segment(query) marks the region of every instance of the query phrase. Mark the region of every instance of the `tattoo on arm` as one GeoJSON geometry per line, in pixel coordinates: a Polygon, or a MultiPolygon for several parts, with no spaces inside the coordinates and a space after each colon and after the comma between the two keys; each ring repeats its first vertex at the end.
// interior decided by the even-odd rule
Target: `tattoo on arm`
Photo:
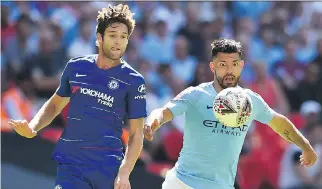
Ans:
{"type": "Polygon", "coordinates": [[[286,139],[290,141],[291,142],[295,143],[289,136],[290,132],[288,130],[284,130],[284,133],[283,134],[285,135],[286,139]]]}

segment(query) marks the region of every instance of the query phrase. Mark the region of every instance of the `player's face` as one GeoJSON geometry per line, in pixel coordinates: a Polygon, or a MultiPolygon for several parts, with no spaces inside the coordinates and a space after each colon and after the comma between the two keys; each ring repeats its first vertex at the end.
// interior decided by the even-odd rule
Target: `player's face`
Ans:
{"type": "Polygon", "coordinates": [[[230,87],[233,87],[237,85],[239,81],[240,75],[244,65],[244,61],[242,60],[241,59],[238,53],[218,53],[216,57],[213,60],[213,62],[210,62],[210,67],[212,71],[214,74],[215,78],[220,85],[223,89],[230,87]]]}
{"type": "Polygon", "coordinates": [[[128,29],[126,25],[122,23],[114,23],[107,27],[104,34],[104,35],[103,39],[100,34],[98,34],[97,39],[99,42],[99,47],[104,56],[108,57],[109,59],[116,60],[120,59],[124,53],[126,49],[128,42],[128,29]]]}

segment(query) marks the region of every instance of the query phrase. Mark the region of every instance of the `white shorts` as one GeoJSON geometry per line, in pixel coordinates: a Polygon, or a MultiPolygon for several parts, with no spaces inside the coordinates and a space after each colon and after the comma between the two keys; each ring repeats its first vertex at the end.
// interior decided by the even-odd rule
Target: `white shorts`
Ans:
{"type": "Polygon", "coordinates": [[[165,180],[162,185],[162,189],[193,189],[193,188],[189,186],[184,183],[179,179],[177,178],[175,168],[173,168],[167,172],[165,180]]]}

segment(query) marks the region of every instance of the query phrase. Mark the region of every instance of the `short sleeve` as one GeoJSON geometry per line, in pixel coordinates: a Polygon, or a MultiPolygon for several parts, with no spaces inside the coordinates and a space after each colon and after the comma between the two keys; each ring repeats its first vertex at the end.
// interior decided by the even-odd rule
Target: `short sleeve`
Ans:
{"type": "Polygon", "coordinates": [[[61,76],[60,83],[60,84],[57,90],[56,89],[56,94],[62,97],[70,97],[71,95],[71,89],[69,81],[69,77],[71,72],[71,64],[69,63],[67,63],[63,72],[61,76]]]}
{"type": "Polygon", "coordinates": [[[146,102],[146,88],[144,79],[141,80],[135,84],[130,85],[130,89],[127,96],[127,109],[128,119],[134,119],[143,118],[147,117],[146,102]]]}
{"type": "Polygon", "coordinates": [[[169,102],[166,104],[166,108],[168,108],[172,113],[174,117],[179,116],[188,111],[188,110],[194,102],[193,102],[195,91],[195,87],[188,87],[190,88],[185,89],[169,102]]]}
{"type": "Polygon", "coordinates": [[[253,107],[254,119],[264,124],[268,124],[273,118],[276,114],[276,112],[271,108],[268,105],[260,95],[252,91],[248,90],[250,92],[248,93],[251,98],[253,105],[253,107]]]}

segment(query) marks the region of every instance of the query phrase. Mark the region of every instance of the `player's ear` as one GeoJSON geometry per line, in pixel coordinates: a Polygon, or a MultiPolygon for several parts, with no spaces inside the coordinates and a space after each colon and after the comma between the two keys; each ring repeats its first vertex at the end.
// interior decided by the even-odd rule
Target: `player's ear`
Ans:
{"type": "Polygon", "coordinates": [[[96,36],[96,46],[99,47],[99,45],[103,42],[102,35],[99,33],[97,33],[96,36]]]}
{"type": "Polygon", "coordinates": [[[241,69],[243,69],[244,65],[244,60],[241,60],[239,66],[240,64],[241,69]]]}
{"type": "Polygon", "coordinates": [[[213,73],[215,72],[215,63],[214,62],[210,62],[209,65],[210,68],[213,73]]]}

